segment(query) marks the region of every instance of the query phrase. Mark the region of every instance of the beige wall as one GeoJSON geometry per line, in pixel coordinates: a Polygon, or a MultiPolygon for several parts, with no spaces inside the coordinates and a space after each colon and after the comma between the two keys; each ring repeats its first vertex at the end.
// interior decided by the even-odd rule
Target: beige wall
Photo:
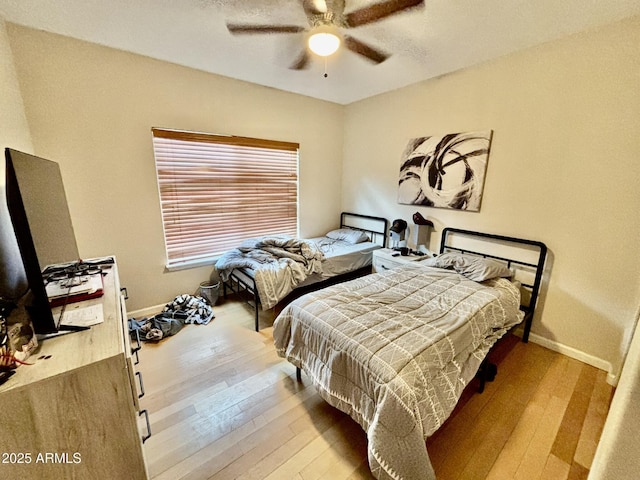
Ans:
{"type": "Polygon", "coordinates": [[[341,204],[341,169],[343,137],[343,108],[337,105],[250,84],[55,35],[6,24],[36,154],[60,162],[81,256],[88,257],[115,254],[120,264],[121,283],[129,289],[129,310],[167,303],[177,294],[195,292],[200,282],[208,279],[213,268],[206,267],[165,273],[165,254],[150,130],[153,126],[300,142],[300,228],[302,236],[316,235],[338,224],[341,204]]]}
{"type": "Polygon", "coordinates": [[[1,151],[0,166],[0,227],[0,265],[5,266],[0,272],[0,297],[14,299],[24,292],[26,281],[5,200],[5,174],[4,147],[10,146],[28,153],[32,151],[31,139],[24,111],[23,103],[13,62],[13,58],[9,44],[5,22],[0,17],[0,86],[0,142],[1,151]]]}
{"type": "Polygon", "coordinates": [[[343,208],[409,219],[417,207],[397,205],[396,197],[400,155],[409,138],[433,134],[493,129],[494,133],[480,214],[422,207],[418,209],[437,225],[430,245],[437,249],[440,231],[448,225],[540,240],[549,245],[551,273],[542,311],[533,324],[534,340],[553,344],[598,366],[608,368],[607,361],[616,375],[632,327],[635,308],[640,302],[640,214],[640,42],[640,17],[558,41],[351,105],[346,108],[343,198],[343,208]]]}

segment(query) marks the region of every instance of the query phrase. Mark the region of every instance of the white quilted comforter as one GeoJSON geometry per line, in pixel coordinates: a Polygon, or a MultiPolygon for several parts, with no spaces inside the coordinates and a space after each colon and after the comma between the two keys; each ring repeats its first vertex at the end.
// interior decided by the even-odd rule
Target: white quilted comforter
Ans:
{"type": "Polygon", "coordinates": [[[435,478],[426,449],[425,441],[448,418],[466,385],[470,382],[491,346],[511,327],[523,320],[519,308],[520,294],[518,288],[505,279],[495,279],[479,284],[451,271],[432,268],[413,263],[400,268],[364,277],[305,295],[288,305],[275,321],[273,334],[278,354],[304,370],[325,400],[357,421],[367,433],[369,466],[377,479],[402,479],[421,480],[435,478]]]}

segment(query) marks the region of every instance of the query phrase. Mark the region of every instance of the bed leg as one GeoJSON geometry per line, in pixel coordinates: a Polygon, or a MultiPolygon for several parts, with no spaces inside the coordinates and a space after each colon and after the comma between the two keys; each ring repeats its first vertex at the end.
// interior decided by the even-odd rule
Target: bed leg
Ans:
{"type": "Polygon", "coordinates": [[[478,376],[480,381],[480,384],[478,388],[478,393],[483,393],[485,385],[487,381],[493,381],[497,373],[497,365],[490,362],[485,358],[482,363],[478,372],[478,376]]]}
{"type": "Polygon", "coordinates": [[[524,317],[524,325],[525,325],[523,333],[522,340],[524,343],[528,343],[529,336],[532,322],[532,318],[533,316],[531,312],[527,312],[524,317]]]}
{"type": "Polygon", "coordinates": [[[300,367],[296,367],[296,377],[297,381],[301,382],[301,369],[300,367]]]}
{"type": "Polygon", "coordinates": [[[255,316],[255,331],[259,333],[259,300],[257,290],[254,292],[254,296],[255,316]]]}

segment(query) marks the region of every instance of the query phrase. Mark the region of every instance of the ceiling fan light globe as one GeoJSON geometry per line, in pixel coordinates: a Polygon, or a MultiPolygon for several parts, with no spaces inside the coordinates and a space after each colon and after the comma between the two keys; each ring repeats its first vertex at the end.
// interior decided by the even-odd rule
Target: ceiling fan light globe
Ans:
{"type": "Polygon", "coordinates": [[[316,54],[323,57],[330,56],[338,50],[341,42],[339,37],[333,33],[321,32],[320,33],[316,33],[310,36],[308,40],[308,45],[311,51],[316,54]]]}

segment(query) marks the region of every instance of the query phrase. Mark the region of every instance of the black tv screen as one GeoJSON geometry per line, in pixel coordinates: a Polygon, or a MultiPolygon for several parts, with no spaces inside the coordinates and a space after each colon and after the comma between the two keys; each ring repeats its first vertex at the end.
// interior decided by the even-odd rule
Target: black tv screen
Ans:
{"type": "Polygon", "coordinates": [[[35,331],[38,335],[58,332],[59,320],[54,319],[49,304],[42,273],[46,266],[77,261],[79,257],[78,250],[59,165],[55,162],[7,148],[5,152],[6,162],[6,193],[8,210],[15,233],[30,291],[27,306],[35,331]]]}

